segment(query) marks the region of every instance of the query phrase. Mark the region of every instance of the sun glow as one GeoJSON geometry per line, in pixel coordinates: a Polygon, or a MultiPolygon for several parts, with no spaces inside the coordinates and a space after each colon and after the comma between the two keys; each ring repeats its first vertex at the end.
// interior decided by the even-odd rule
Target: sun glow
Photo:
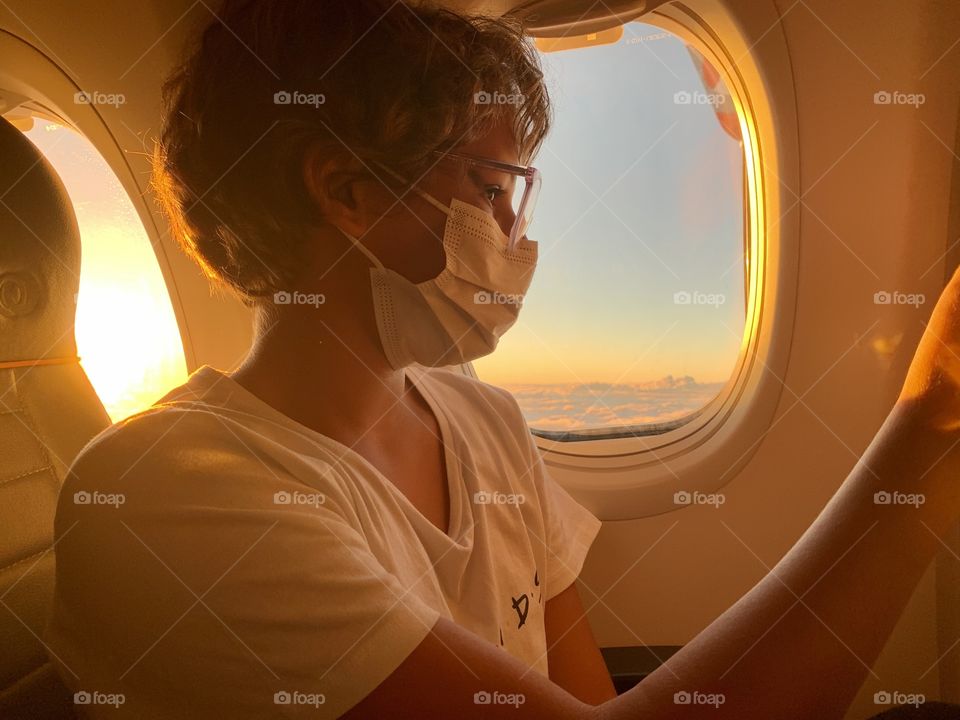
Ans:
{"type": "Polygon", "coordinates": [[[117,421],[146,408],[172,388],[184,382],[187,374],[180,335],[165,283],[145,229],[131,201],[111,168],[88,140],[70,128],[46,121],[37,123],[26,134],[46,156],[61,177],[73,204],[82,238],[82,267],[76,319],[76,336],[81,363],[112,420],[117,421]]]}

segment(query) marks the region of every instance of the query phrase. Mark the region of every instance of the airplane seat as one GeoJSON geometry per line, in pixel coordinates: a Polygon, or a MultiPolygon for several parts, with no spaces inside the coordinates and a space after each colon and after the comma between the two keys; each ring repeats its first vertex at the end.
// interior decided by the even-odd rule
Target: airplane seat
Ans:
{"type": "Polygon", "coordinates": [[[53,545],[55,511],[58,495],[70,463],[91,438],[111,423],[107,414],[78,360],[74,335],[75,299],[79,287],[80,235],[70,201],[58,176],[31,142],[18,129],[0,117],[0,269],[0,606],[0,718],[74,718],[73,700],[46,653],[43,637],[53,593],[55,572],[53,545]]]}

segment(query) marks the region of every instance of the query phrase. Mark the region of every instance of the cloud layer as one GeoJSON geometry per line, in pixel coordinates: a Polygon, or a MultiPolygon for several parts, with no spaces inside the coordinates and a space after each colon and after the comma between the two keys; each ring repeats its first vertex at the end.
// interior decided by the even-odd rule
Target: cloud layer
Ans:
{"type": "Polygon", "coordinates": [[[600,383],[578,384],[522,384],[504,385],[515,397],[531,427],[544,430],[577,430],[657,423],[677,419],[702,408],[720,393],[724,383],[701,384],[689,376],[677,378],[669,375],[659,380],[645,383],[620,384],[600,383]]]}

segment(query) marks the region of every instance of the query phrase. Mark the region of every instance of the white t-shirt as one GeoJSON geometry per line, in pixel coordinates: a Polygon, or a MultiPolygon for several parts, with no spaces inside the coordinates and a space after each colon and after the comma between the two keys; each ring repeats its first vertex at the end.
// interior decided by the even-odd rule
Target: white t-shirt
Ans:
{"type": "Polygon", "coordinates": [[[351,449],[290,419],[214,368],[205,366],[148,410],[105,430],[80,453],[61,495],[56,518],[57,586],[46,642],[62,676],[91,718],[338,717],[376,688],[422,640],[441,614],[542,672],[547,673],[543,604],[573,583],[601,523],[549,477],[516,402],[508,392],[450,370],[413,367],[407,373],[433,409],[442,434],[451,502],[449,535],[434,525],[376,468],[351,449]]]}

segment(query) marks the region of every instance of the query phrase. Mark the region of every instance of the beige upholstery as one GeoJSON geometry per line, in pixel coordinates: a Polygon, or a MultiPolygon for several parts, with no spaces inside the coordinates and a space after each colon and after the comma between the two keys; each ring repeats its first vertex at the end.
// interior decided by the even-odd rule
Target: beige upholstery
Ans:
{"type": "Polygon", "coordinates": [[[70,203],[57,176],[31,143],[13,126],[0,118],[0,719],[74,718],[72,699],[50,664],[42,640],[50,606],[54,580],[53,523],[57,497],[67,468],[80,449],[110,421],[82,368],[76,363],[4,368],[4,362],[76,357],[73,322],[79,278],[80,240],[70,203]]]}

